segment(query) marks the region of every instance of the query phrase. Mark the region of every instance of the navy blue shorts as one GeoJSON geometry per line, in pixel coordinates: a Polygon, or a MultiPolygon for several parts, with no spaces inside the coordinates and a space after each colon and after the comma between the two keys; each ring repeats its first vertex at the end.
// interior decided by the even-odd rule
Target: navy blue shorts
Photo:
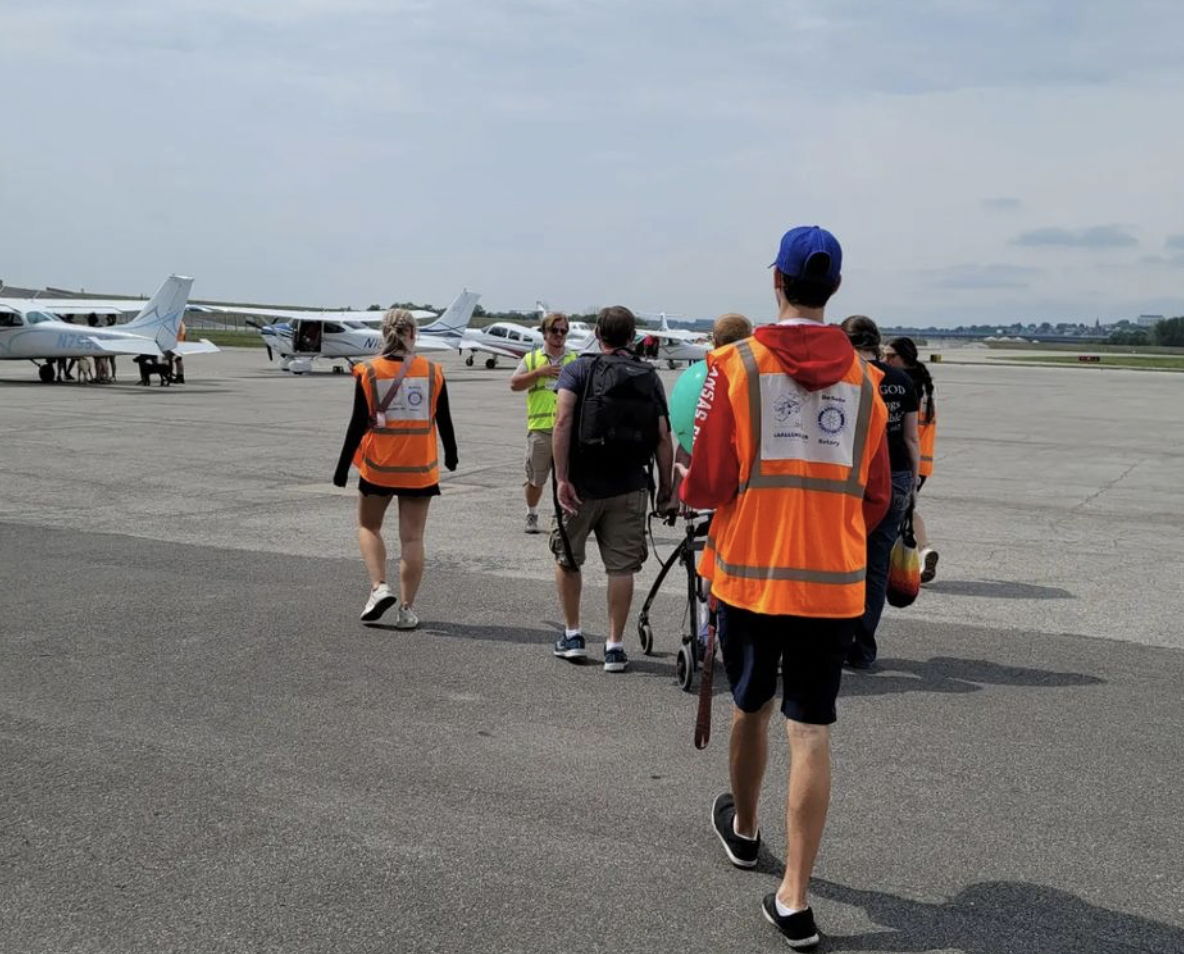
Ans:
{"type": "Polygon", "coordinates": [[[828,725],[836,721],[836,701],[840,685],[843,662],[852,640],[858,619],[832,619],[762,615],[720,602],[717,620],[717,633],[722,649],[722,656],[736,706],[746,712],[757,712],[775,696],[779,663],[784,683],[781,711],[787,719],[809,724],[828,725]]]}

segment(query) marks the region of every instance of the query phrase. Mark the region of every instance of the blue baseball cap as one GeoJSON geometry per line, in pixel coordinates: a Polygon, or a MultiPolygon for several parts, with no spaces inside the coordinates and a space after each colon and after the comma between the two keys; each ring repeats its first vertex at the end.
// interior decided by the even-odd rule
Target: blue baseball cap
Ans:
{"type": "MultiPolygon", "coordinates": [[[[776,260],[770,267],[776,266],[780,272],[793,278],[802,277],[815,256],[826,255],[828,262],[825,272],[818,275],[832,282],[837,281],[841,274],[842,252],[839,242],[830,232],[818,226],[801,226],[788,230],[782,238],[776,260]]],[[[819,260],[817,267],[822,266],[819,260]]]]}

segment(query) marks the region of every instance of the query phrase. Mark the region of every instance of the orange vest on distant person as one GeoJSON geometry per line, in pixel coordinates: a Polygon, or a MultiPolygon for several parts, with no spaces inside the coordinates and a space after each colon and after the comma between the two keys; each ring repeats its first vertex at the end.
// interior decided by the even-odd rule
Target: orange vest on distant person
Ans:
{"type": "Polygon", "coordinates": [[[918,427],[920,452],[919,475],[927,477],[933,473],[936,441],[936,414],[929,409],[927,421],[924,405],[921,413],[918,414],[918,427]]]}
{"type": "Polygon", "coordinates": [[[871,463],[884,436],[888,414],[878,392],[878,373],[855,355],[841,380],[817,391],[810,392],[785,373],[774,352],[751,337],[719,352],[712,362],[720,366],[735,420],[735,444],[739,462],[739,494],[716,511],[699,572],[712,581],[712,594],[727,604],[766,615],[792,615],[821,618],[854,618],[864,613],[867,535],[862,506],[871,463]]]}
{"type": "Polygon", "coordinates": [[[443,385],[443,373],[438,365],[420,356],[414,356],[396,395],[384,411],[385,423],[379,426],[376,420],[379,406],[400,371],[403,362],[381,357],[356,365],[352,371],[362,384],[373,423],[362,439],[354,460],[362,478],[376,485],[410,489],[429,487],[440,482],[435,418],[438,399],[443,385]]]}

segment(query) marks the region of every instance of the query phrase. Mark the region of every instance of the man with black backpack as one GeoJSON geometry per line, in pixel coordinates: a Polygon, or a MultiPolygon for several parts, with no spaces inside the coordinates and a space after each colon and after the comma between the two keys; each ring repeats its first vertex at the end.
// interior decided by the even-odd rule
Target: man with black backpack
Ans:
{"type": "Polygon", "coordinates": [[[555,656],[573,660],[587,658],[586,643],[580,628],[581,572],[588,534],[594,532],[608,578],[609,633],[605,649],[604,670],[622,673],[629,663],[621,641],[632,602],[634,576],[647,558],[646,519],[650,493],[654,490],[653,461],[657,463],[657,508],[664,511],[670,503],[673,454],[665,392],[653,367],[628,352],[636,334],[636,320],[629,308],[614,306],[600,310],[596,328],[601,354],[584,356],[564,367],[557,382],[557,411],[553,439],[557,525],[549,541],[557,560],[556,583],[565,619],[565,633],[554,645],[555,656]]]}

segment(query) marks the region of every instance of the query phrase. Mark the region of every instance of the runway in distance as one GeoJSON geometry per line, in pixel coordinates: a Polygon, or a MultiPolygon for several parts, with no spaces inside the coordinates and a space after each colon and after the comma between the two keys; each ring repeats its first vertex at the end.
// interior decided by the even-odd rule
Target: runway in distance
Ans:
{"type": "Polygon", "coordinates": [[[0,299],[0,360],[28,360],[37,365],[40,381],[48,383],[54,379],[54,359],[132,354],[160,357],[167,351],[184,356],[218,351],[210,341],[180,342],[178,336],[193,279],[172,274],[147,303],[98,299],[0,299]],[[137,313],[131,322],[117,326],[98,327],[61,320],[59,314],[84,315],[112,315],[126,311],[134,305],[137,313]]]}

